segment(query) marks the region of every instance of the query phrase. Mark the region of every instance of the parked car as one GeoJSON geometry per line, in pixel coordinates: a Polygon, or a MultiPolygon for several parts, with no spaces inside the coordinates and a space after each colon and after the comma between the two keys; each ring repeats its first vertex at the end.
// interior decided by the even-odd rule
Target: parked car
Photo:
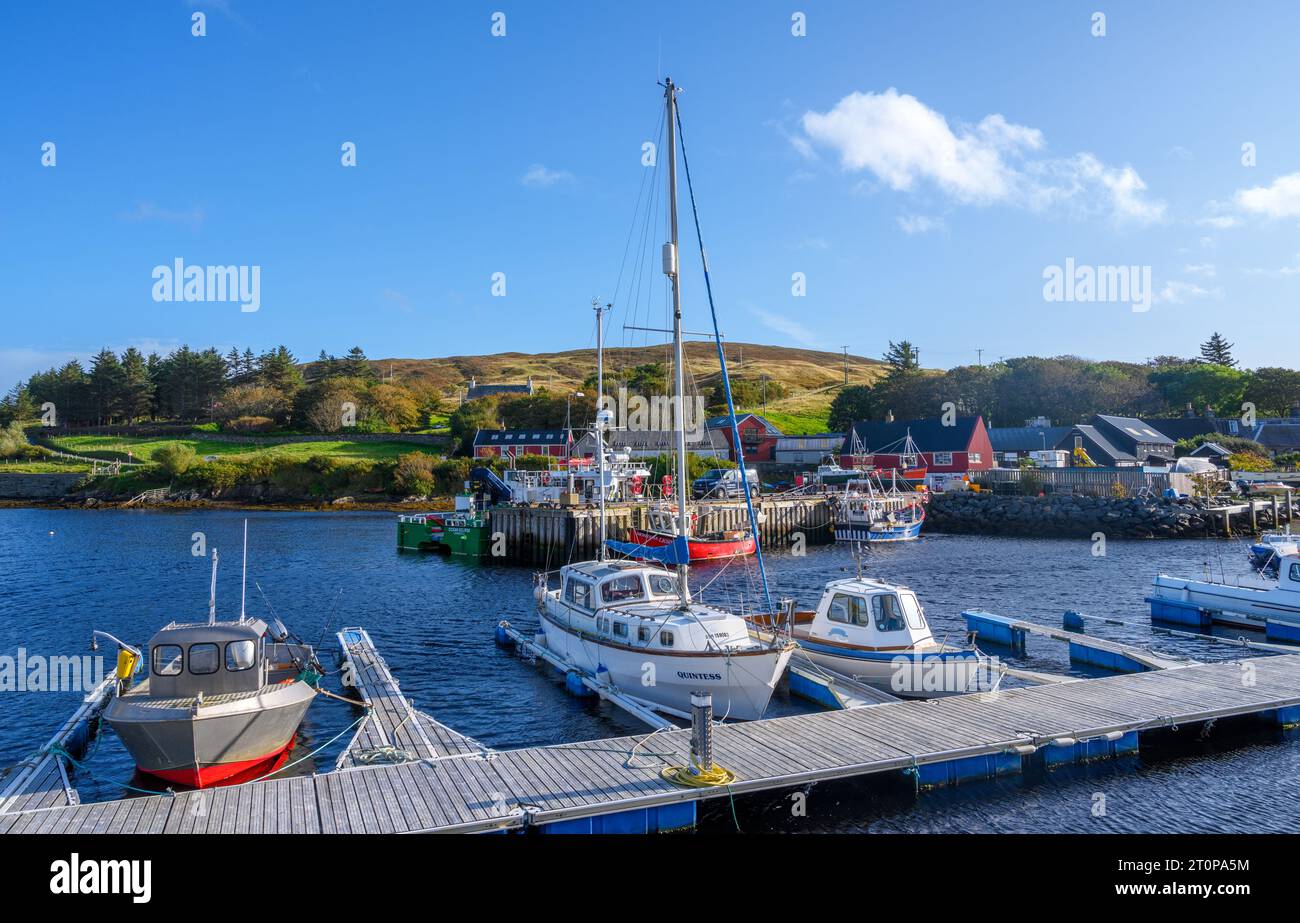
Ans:
{"type": "MultiPolygon", "coordinates": [[[[740,497],[745,495],[739,469],[711,469],[692,483],[692,494],[695,499],[712,499],[740,497]]],[[[745,475],[751,494],[756,495],[760,493],[760,483],[756,469],[746,469],[745,475]]]]}

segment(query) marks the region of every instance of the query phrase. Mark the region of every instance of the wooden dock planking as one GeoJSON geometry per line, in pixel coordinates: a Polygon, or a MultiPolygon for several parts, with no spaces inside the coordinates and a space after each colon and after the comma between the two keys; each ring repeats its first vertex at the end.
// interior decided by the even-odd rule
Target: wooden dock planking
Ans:
{"type": "Polygon", "coordinates": [[[350,652],[361,660],[359,688],[375,706],[348,749],[380,745],[385,739],[422,754],[414,763],[357,765],[308,777],[274,778],[237,786],[84,805],[32,808],[0,815],[0,832],[374,832],[479,831],[587,817],[736,793],[794,787],[814,781],[895,770],[971,756],[1000,754],[1024,742],[1042,745],[1058,738],[1088,739],[1108,734],[1300,705],[1300,654],[1253,658],[1254,685],[1245,685],[1243,661],[1181,666],[1070,683],[1010,689],[925,701],[901,701],[858,709],[784,717],[718,727],[714,734],[715,761],[736,773],[736,782],[724,789],[682,789],[661,778],[662,765],[686,763],[690,732],[683,729],[611,739],[494,752],[411,708],[366,635],[364,650],[350,652]]]}

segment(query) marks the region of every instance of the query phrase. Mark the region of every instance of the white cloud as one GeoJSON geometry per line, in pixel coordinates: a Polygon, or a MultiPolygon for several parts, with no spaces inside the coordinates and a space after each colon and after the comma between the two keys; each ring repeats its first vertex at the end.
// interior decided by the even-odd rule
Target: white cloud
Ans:
{"type": "Polygon", "coordinates": [[[757,308],[751,307],[750,311],[758,318],[763,325],[792,341],[806,347],[820,348],[820,344],[816,335],[811,329],[789,318],[757,308]]]}
{"type": "Polygon", "coordinates": [[[541,188],[545,188],[564,183],[574,182],[574,175],[564,170],[552,170],[541,164],[532,164],[519,180],[523,185],[541,188]]]}
{"type": "Polygon", "coordinates": [[[197,207],[181,211],[161,207],[151,202],[138,202],[133,208],[118,215],[124,220],[134,222],[156,222],[186,226],[196,231],[201,227],[205,219],[204,211],[197,207]]]}
{"type": "Polygon", "coordinates": [[[1197,299],[1223,296],[1220,289],[1206,289],[1195,283],[1178,280],[1168,280],[1152,300],[1157,303],[1181,304],[1197,299]]]}
{"type": "Polygon", "coordinates": [[[1245,274],[1252,276],[1281,277],[1287,277],[1296,275],[1300,275],[1300,254],[1297,254],[1292,263],[1276,269],[1252,268],[1248,268],[1244,270],[1245,274]]]}
{"type": "Polygon", "coordinates": [[[1184,272],[1193,275],[1199,275],[1211,278],[1216,275],[1216,266],[1212,263],[1203,263],[1199,264],[1189,264],[1184,267],[1184,272]]]}
{"type": "Polygon", "coordinates": [[[946,221],[940,217],[933,217],[922,215],[900,215],[896,220],[901,230],[910,235],[924,233],[932,231],[943,231],[947,229],[946,221]]]}
{"type": "Polygon", "coordinates": [[[1245,211],[1270,217],[1300,217],[1300,172],[1277,177],[1270,185],[1253,187],[1236,191],[1235,203],[1245,211]]]}
{"type": "Polygon", "coordinates": [[[868,171],[896,191],[911,191],[922,183],[931,183],[961,204],[1005,204],[1037,210],[1064,205],[1084,213],[1107,211],[1116,219],[1141,223],[1155,222],[1164,217],[1165,203],[1146,198],[1146,185],[1132,167],[1111,167],[1086,151],[1065,159],[1040,156],[1046,144],[1041,130],[1009,122],[1000,114],[990,114],[974,125],[951,128],[946,118],[914,97],[891,88],[881,93],[852,92],[825,113],[806,112],[801,122],[809,143],[836,151],[842,168],[851,172],[868,171]]]}
{"type": "Polygon", "coordinates": [[[1195,223],[1199,226],[1210,227],[1217,229],[1228,229],[1236,227],[1241,223],[1239,219],[1235,217],[1226,215],[1218,215],[1216,216],[1211,216],[1200,219],[1195,223]]]}

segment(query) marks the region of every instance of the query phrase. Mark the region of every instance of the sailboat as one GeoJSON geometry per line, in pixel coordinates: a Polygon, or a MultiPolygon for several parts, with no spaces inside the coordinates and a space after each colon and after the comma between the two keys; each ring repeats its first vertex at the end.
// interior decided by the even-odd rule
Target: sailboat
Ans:
{"type": "MultiPolygon", "coordinates": [[[[689,718],[692,693],[711,693],[716,714],[733,719],[761,718],[795,647],[787,635],[751,633],[747,620],[739,614],[694,600],[689,579],[691,525],[685,427],[682,314],[678,255],[677,170],[677,87],[669,78],[665,82],[670,240],[663,246],[663,270],[671,285],[673,310],[675,477],[677,524],[672,540],[659,547],[605,540],[605,492],[600,495],[600,545],[597,559],[561,567],[559,588],[548,589],[545,574],[539,575],[534,595],[547,648],[581,670],[607,680],[623,694],[661,712],[689,718]],[[606,545],[640,560],[608,560],[606,545]]],[[[603,403],[596,416],[597,459],[604,465],[604,431],[613,416],[603,403]]],[[[603,395],[602,308],[597,305],[598,393],[603,395]]]]}

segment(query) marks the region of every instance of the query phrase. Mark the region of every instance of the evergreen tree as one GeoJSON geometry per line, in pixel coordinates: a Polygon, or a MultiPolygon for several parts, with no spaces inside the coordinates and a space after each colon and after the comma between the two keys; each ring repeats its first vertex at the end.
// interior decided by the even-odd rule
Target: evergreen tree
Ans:
{"type": "Polygon", "coordinates": [[[890,366],[890,375],[910,373],[919,369],[919,351],[906,339],[896,344],[892,341],[889,342],[889,347],[883,358],[890,366]]]}
{"type": "Polygon", "coordinates": [[[121,358],[123,381],[120,410],[123,417],[129,422],[152,415],[154,406],[154,386],[147,360],[134,346],[124,352],[121,358]]]}
{"type": "Polygon", "coordinates": [[[256,357],[251,348],[246,348],[243,354],[240,367],[241,375],[248,376],[254,375],[257,369],[256,357]]]}
{"type": "Polygon", "coordinates": [[[279,390],[289,398],[303,386],[303,380],[294,355],[283,345],[279,345],[276,349],[263,354],[258,358],[258,376],[261,383],[279,390]]]}
{"type": "Polygon", "coordinates": [[[90,394],[94,417],[97,424],[110,424],[123,415],[123,395],[125,383],[125,374],[116,354],[108,348],[104,348],[94,357],[89,378],[90,394]]]}
{"type": "Polygon", "coordinates": [[[1210,339],[1200,345],[1200,356],[1202,362],[1230,367],[1235,367],[1236,363],[1231,354],[1231,350],[1235,344],[1229,343],[1218,332],[1214,332],[1210,339]]]}
{"type": "Polygon", "coordinates": [[[224,360],[226,369],[226,378],[229,380],[236,380],[241,374],[241,368],[242,364],[241,355],[237,347],[232,346],[226,355],[224,360]]]}
{"type": "Polygon", "coordinates": [[[354,346],[339,363],[339,370],[343,377],[360,379],[373,382],[377,377],[370,362],[366,357],[364,351],[358,346],[354,346]]]}

